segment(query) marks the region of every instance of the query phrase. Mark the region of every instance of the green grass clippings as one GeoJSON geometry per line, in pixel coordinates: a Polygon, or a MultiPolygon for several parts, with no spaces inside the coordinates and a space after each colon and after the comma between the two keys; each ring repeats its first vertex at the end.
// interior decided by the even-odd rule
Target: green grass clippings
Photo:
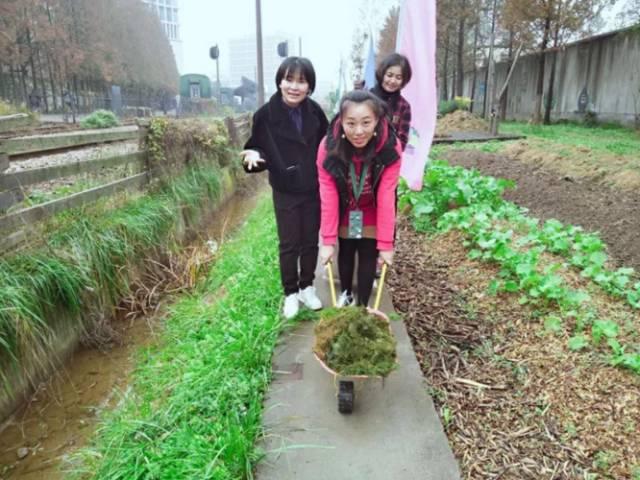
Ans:
{"type": "Polygon", "coordinates": [[[349,307],[340,309],[330,309],[322,313],[322,318],[315,328],[316,342],[314,350],[319,357],[323,359],[330,368],[342,375],[360,375],[387,376],[396,366],[396,341],[391,332],[387,321],[381,317],[368,312],[362,307],[349,307]]]}

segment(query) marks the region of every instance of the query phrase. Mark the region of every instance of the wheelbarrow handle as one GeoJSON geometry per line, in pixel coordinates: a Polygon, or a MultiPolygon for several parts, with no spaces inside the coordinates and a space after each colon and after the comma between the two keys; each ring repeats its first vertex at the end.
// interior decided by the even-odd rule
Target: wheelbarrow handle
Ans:
{"type": "MultiPolygon", "coordinates": [[[[379,283],[377,290],[376,295],[374,306],[374,310],[378,310],[381,302],[383,286],[385,281],[388,266],[386,262],[384,262],[382,268],[379,283]]],[[[330,290],[332,303],[334,308],[337,307],[337,302],[335,286],[332,266],[332,262],[330,260],[325,266],[328,273],[330,290]]]]}
{"type": "Polygon", "coordinates": [[[332,303],[334,308],[337,307],[337,303],[336,292],[334,283],[334,279],[332,266],[332,262],[330,261],[324,266],[327,270],[329,278],[329,283],[332,303]]]}
{"type": "Polygon", "coordinates": [[[380,305],[382,294],[383,287],[387,271],[387,264],[385,261],[382,266],[379,282],[377,289],[375,301],[374,306],[374,310],[378,311],[380,305]]]}

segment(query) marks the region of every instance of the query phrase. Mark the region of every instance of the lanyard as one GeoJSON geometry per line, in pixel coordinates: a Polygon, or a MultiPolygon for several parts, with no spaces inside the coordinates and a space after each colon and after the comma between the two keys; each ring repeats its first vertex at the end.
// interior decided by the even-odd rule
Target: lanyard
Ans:
{"type": "Polygon", "coordinates": [[[360,176],[359,183],[356,182],[356,177],[354,163],[350,161],[350,175],[353,191],[353,193],[356,205],[358,205],[359,199],[363,191],[367,173],[368,172],[369,164],[364,162],[360,176]]]}

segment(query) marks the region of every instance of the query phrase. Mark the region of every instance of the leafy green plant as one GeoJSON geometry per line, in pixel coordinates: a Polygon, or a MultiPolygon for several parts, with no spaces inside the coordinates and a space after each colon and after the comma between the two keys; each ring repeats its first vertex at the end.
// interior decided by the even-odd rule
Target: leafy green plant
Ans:
{"type": "Polygon", "coordinates": [[[545,329],[549,332],[557,333],[563,330],[563,321],[559,316],[551,315],[544,319],[544,325],[545,329]]]}
{"type": "Polygon", "coordinates": [[[443,100],[439,102],[438,109],[438,113],[441,115],[445,115],[449,113],[451,113],[458,109],[458,106],[454,100],[443,100]]]}
{"type": "Polygon", "coordinates": [[[119,125],[120,123],[117,117],[113,112],[106,110],[99,109],[93,112],[88,116],[81,121],[80,124],[82,128],[91,129],[97,129],[114,127],[119,125]]]}
{"type": "Polygon", "coordinates": [[[453,412],[450,407],[446,405],[442,405],[440,409],[440,415],[442,419],[444,429],[448,429],[451,424],[452,424],[454,416],[453,412]]]}
{"type": "Polygon", "coordinates": [[[568,264],[578,270],[609,294],[624,299],[634,308],[640,308],[640,282],[634,282],[635,272],[627,267],[611,271],[607,266],[606,246],[596,234],[586,233],[580,227],[566,226],[556,220],[548,220],[541,226],[538,220],[527,217],[525,210],[503,200],[502,193],[511,183],[481,176],[478,172],[450,166],[445,162],[434,161],[424,176],[425,188],[419,193],[401,186],[400,206],[405,211],[409,211],[416,230],[426,232],[445,232],[455,228],[465,234],[464,244],[469,250],[469,258],[498,264],[500,269],[497,277],[490,282],[489,294],[520,293],[520,304],[529,303],[546,307],[554,305],[559,309],[560,318],[545,321],[545,329],[558,332],[563,318],[575,318],[575,335],[569,340],[569,349],[580,350],[590,345],[590,338],[597,347],[604,339],[612,354],[610,362],[640,373],[640,359],[636,351],[627,351],[617,342],[618,327],[614,322],[597,319],[589,303],[590,297],[586,291],[569,288],[561,274],[568,264]],[[546,251],[565,258],[569,261],[542,266],[540,259],[546,251]],[[586,334],[591,327],[591,336],[586,334]]]}
{"type": "Polygon", "coordinates": [[[580,334],[570,338],[568,342],[568,346],[572,351],[576,351],[581,350],[589,346],[589,341],[584,335],[580,334]]]}
{"type": "Polygon", "coordinates": [[[469,110],[472,103],[472,99],[470,97],[458,96],[457,96],[453,98],[457,108],[457,109],[462,110],[469,110]]]}

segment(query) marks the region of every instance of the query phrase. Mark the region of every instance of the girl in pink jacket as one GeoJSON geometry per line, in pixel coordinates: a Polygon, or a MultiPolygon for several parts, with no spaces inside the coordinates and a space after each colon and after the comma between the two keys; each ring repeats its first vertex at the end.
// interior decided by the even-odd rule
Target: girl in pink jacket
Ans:
{"type": "Polygon", "coordinates": [[[328,133],[319,146],[317,162],[321,205],[321,243],[320,256],[323,263],[329,262],[335,253],[335,244],[339,243],[338,266],[342,292],[338,301],[338,306],[350,305],[353,301],[352,288],[356,253],[358,257],[357,283],[358,287],[358,305],[367,305],[374,281],[378,254],[388,265],[392,264],[396,210],[395,205],[395,193],[399,177],[402,146],[390,127],[384,113],[384,105],[375,95],[363,90],[355,90],[345,95],[341,100],[339,114],[330,125],[328,133]]]}

